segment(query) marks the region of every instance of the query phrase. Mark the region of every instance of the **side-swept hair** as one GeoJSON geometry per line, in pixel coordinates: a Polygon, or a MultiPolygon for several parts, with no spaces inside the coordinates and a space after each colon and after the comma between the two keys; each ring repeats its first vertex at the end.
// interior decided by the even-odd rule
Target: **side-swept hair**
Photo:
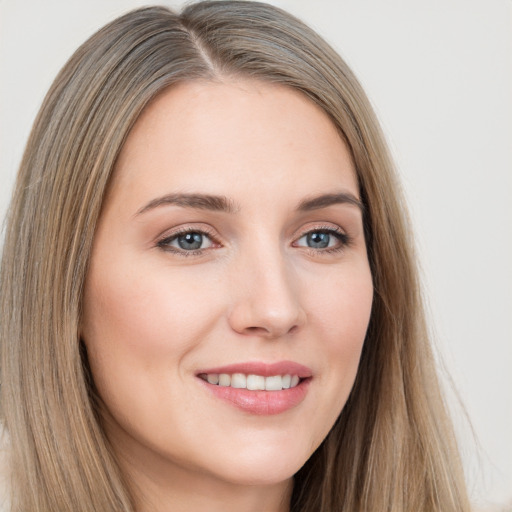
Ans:
{"type": "Polygon", "coordinates": [[[100,30],[80,47],[57,76],[36,119],[21,164],[8,218],[0,275],[2,417],[11,440],[11,460],[13,475],[13,510],[27,512],[71,511],[77,512],[134,510],[130,492],[99,423],[91,378],[78,335],[81,320],[83,288],[96,225],[114,164],[129,132],[145,106],[163,90],[179,82],[219,80],[235,76],[277,83],[300,91],[328,114],[350,149],[356,167],[361,196],[365,206],[365,233],[375,289],[373,309],[356,381],[347,403],[328,437],[296,475],[291,507],[294,512],[425,511],[451,512],[468,510],[463,477],[452,431],[439,388],[426,329],[414,255],[404,205],[384,140],[369,101],[349,68],[325,41],[301,22],[277,8],[257,2],[215,1],[193,4],[178,15],[163,7],[143,8],[124,15],[100,30]]]}

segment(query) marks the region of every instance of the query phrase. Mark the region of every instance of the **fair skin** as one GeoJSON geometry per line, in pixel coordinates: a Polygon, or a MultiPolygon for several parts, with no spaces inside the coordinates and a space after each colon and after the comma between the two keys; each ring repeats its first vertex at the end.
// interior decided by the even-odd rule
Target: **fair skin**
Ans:
{"type": "Polygon", "coordinates": [[[285,87],[247,80],[181,83],[164,92],[144,110],[122,149],[99,222],[86,283],[82,332],[96,388],[101,398],[104,427],[124,471],[132,483],[138,512],[235,511],[288,511],[293,476],[324,439],[343,408],[354,381],[371,310],[373,287],[366,251],[357,180],[351,156],[328,116],[301,94],[285,87]],[[263,390],[243,389],[247,375],[254,375],[254,382],[277,386],[263,390]],[[243,381],[224,386],[217,384],[218,374],[243,381]]]}

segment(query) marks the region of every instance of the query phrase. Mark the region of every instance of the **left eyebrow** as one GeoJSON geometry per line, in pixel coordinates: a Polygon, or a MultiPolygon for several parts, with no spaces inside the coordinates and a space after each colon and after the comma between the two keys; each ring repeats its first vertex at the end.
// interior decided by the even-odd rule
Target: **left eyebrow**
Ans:
{"type": "Polygon", "coordinates": [[[338,204],[348,204],[357,207],[363,214],[365,209],[365,208],[362,202],[357,197],[350,193],[346,192],[340,192],[342,193],[324,194],[304,199],[298,206],[298,211],[310,211],[324,208],[338,204]]]}

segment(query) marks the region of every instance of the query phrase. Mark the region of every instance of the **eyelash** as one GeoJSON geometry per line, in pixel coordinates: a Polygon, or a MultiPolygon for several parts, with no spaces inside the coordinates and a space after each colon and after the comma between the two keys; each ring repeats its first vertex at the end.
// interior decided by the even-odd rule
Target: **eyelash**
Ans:
{"type": "Polygon", "coordinates": [[[184,257],[197,256],[201,255],[210,248],[203,249],[189,250],[180,249],[170,246],[170,243],[179,238],[188,234],[197,234],[205,236],[211,240],[213,247],[219,243],[213,233],[203,227],[201,228],[184,228],[177,231],[168,236],[165,237],[157,242],[156,246],[164,251],[179,255],[184,257]]]}
{"type": "Polygon", "coordinates": [[[338,242],[337,246],[320,249],[316,249],[311,247],[300,246],[301,248],[306,250],[313,255],[318,255],[318,253],[325,255],[338,253],[351,246],[352,240],[349,235],[340,229],[330,226],[321,226],[310,229],[300,235],[294,243],[308,235],[314,233],[318,233],[327,234],[335,237],[338,242]]]}
{"type": "MultiPolygon", "coordinates": [[[[198,234],[202,236],[206,236],[211,242],[214,247],[220,244],[212,232],[204,228],[183,228],[163,238],[156,243],[157,247],[164,251],[173,253],[183,257],[198,256],[203,255],[205,251],[211,249],[211,247],[193,250],[186,250],[173,247],[170,244],[177,239],[188,234],[198,234]]],[[[353,239],[339,228],[334,228],[331,226],[322,226],[307,230],[300,235],[294,242],[295,245],[299,240],[312,233],[321,233],[333,236],[338,240],[339,244],[333,247],[317,249],[310,247],[293,245],[296,247],[300,247],[314,255],[323,254],[331,254],[340,252],[351,245],[353,239]]]]}

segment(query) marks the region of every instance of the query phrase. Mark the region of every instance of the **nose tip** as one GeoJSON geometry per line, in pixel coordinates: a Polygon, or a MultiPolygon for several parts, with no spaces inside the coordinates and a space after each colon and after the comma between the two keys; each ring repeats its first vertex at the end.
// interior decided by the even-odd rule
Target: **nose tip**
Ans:
{"type": "Polygon", "coordinates": [[[306,319],[306,314],[302,306],[298,291],[284,268],[273,270],[267,266],[265,272],[257,273],[253,271],[249,277],[246,273],[244,286],[239,286],[239,283],[232,283],[235,289],[236,299],[229,314],[229,321],[232,328],[240,334],[256,336],[268,339],[274,339],[293,334],[300,329],[306,319]]]}

